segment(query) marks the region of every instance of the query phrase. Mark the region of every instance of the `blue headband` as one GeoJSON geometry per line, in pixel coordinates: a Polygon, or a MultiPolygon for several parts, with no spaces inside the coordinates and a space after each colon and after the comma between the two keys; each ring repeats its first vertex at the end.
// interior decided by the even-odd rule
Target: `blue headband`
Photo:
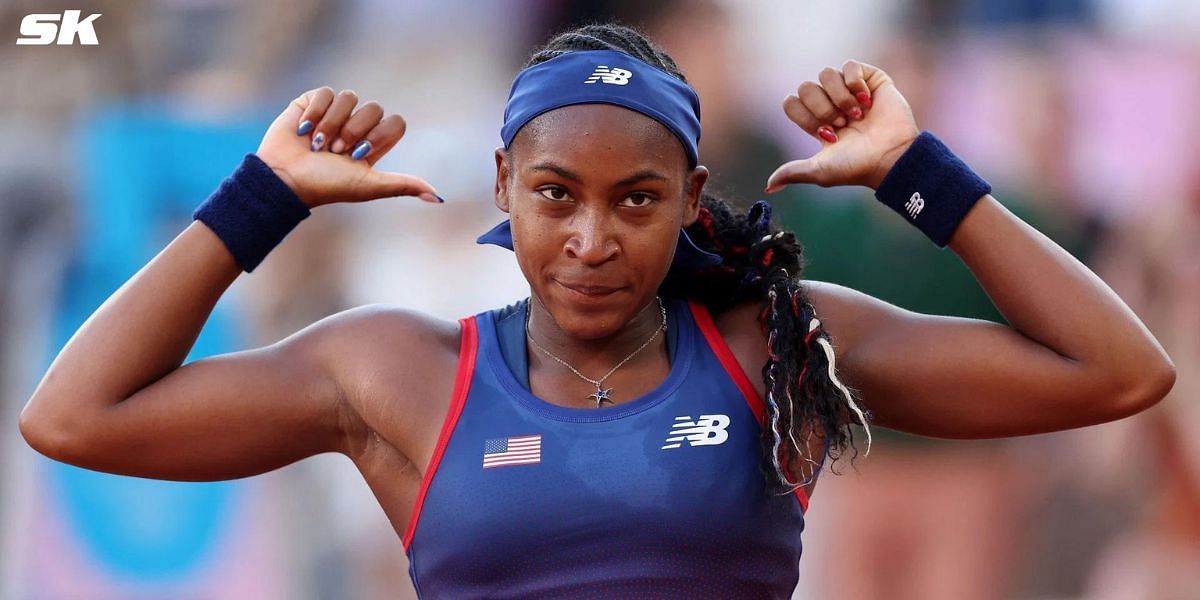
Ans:
{"type": "MultiPolygon", "coordinates": [[[[622,52],[607,50],[569,52],[521,71],[514,80],[505,111],[501,135],[506,150],[521,128],[531,120],[548,111],[568,105],[598,103],[621,106],[655,119],[675,135],[683,146],[691,169],[698,164],[698,144],[700,136],[699,100],[694,90],[684,82],[660,69],[622,52]]],[[[700,249],[681,228],[671,273],[692,272],[721,264],[721,256],[700,249]]],[[[492,244],[513,250],[510,222],[506,220],[478,238],[478,244],[492,244]]]]}
{"type": "Polygon", "coordinates": [[[501,135],[505,148],[509,147],[517,132],[532,119],[551,110],[570,105],[593,103],[612,104],[636,111],[660,122],[681,141],[691,169],[698,164],[698,145],[701,133],[699,100],[694,90],[686,83],[662,70],[625,53],[609,50],[569,52],[521,71],[513,81],[505,111],[501,135]]]}

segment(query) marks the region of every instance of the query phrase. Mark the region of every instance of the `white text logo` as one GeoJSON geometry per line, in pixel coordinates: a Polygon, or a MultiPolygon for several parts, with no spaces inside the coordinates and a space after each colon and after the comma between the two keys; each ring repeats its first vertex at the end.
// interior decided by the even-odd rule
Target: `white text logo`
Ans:
{"type": "Polygon", "coordinates": [[[29,14],[22,19],[20,30],[21,36],[16,41],[16,45],[49,45],[53,43],[60,45],[73,45],[77,37],[80,45],[98,45],[98,40],[92,23],[102,14],[92,14],[80,22],[81,10],[66,10],[61,14],[29,14]]]}
{"type": "Polygon", "coordinates": [[[596,68],[588,79],[583,83],[590,84],[599,82],[616,85],[626,85],[633,74],[630,71],[618,68],[611,68],[601,65],[596,68]]]}
{"type": "Polygon", "coordinates": [[[712,415],[701,415],[694,423],[689,416],[677,416],[675,421],[662,449],[679,448],[685,438],[691,446],[705,445],[719,445],[728,439],[726,428],[731,421],[727,415],[714,414],[712,415]]]}
{"type": "Polygon", "coordinates": [[[919,192],[915,192],[905,205],[905,208],[908,212],[910,218],[915,218],[921,211],[925,205],[924,200],[920,195],[919,192]]]}

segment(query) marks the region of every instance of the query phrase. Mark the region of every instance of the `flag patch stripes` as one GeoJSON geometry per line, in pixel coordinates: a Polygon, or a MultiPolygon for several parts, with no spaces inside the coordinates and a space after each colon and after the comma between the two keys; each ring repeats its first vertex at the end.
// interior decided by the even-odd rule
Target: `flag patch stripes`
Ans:
{"type": "Polygon", "coordinates": [[[539,463],[541,451],[541,434],[535,434],[485,440],[482,468],[539,463]]]}

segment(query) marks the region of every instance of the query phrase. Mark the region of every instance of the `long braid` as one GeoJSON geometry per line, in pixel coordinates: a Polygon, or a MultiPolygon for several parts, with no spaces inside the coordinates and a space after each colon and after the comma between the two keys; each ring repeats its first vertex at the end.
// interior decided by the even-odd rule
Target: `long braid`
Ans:
{"type": "MultiPolygon", "coordinates": [[[[662,293],[693,298],[704,304],[712,314],[719,314],[741,303],[756,302],[762,306],[758,319],[767,342],[768,361],[761,370],[766,392],[766,411],[760,441],[770,489],[777,493],[787,493],[814,480],[826,457],[836,462],[848,448],[855,448],[851,424],[866,426],[870,416],[859,407],[854,393],[837,378],[834,348],[799,280],[804,264],[803,252],[794,234],[771,225],[771,205],[760,201],[743,214],[737,214],[729,204],[713,195],[702,195],[700,217],[687,231],[700,247],[723,256],[723,264],[687,278],[669,277],[662,287],[662,293]],[[811,456],[813,435],[823,439],[822,457],[811,456]]],[[[557,35],[527,61],[527,67],[573,51],[606,49],[624,52],[686,81],[673,60],[633,28],[611,24],[589,24],[557,35]]],[[[867,428],[868,453],[871,438],[867,428]]]]}
{"type": "MultiPolygon", "coordinates": [[[[785,492],[812,481],[824,459],[809,455],[813,436],[821,436],[829,458],[835,461],[854,443],[850,424],[868,425],[868,415],[859,407],[855,394],[836,377],[835,356],[830,335],[823,329],[811,303],[799,281],[804,264],[803,253],[794,234],[771,225],[771,206],[765,202],[756,203],[742,215],[721,199],[704,194],[699,219],[687,231],[698,245],[723,257],[722,265],[686,279],[669,279],[664,286],[671,292],[698,299],[716,314],[745,302],[761,302],[759,320],[766,338],[768,360],[761,371],[766,391],[766,421],[760,446],[771,467],[776,491],[785,492]]],[[[870,433],[867,429],[869,452],[870,433]]]]}

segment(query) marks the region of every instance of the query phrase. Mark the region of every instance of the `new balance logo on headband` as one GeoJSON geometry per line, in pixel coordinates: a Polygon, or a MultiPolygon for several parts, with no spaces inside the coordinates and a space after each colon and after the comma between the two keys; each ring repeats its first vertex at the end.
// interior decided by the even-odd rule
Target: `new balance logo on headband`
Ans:
{"type": "Polygon", "coordinates": [[[915,219],[918,214],[920,213],[924,206],[924,199],[920,196],[919,192],[914,192],[904,207],[911,218],[915,219]]]}
{"type": "Polygon", "coordinates": [[[619,68],[610,68],[600,64],[584,82],[584,84],[591,84],[599,82],[616,85],[627,85],[633,73],[627,70],[619,68]]]}

